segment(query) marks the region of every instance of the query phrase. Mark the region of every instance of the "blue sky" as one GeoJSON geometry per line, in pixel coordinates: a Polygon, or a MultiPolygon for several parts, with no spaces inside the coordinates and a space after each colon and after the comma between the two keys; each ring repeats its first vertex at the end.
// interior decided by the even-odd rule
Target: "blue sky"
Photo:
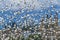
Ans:
{"type": "MultiPolygon", "coordinates": [[[[31,1],[33,0],[25,0],[26,4],[24,4],[24,0],[13,0],[15,1],[11,0],[0,0],[0,29],[4,27],[2,25],[6,24],[6,23],[11,21],[11,20],[16,22],[17,23],[18,23],[24,20],[23,17],[27,15],[25,14],[28,14],[27,17],[28,20],[30,16],[33,20],[37,20],[38,20],[37,24],[38,23],[40,19],[39,20],[40,16],[40,15],[44,15],[45,12],[48,13],[48,9],[50,9],[51,13],[54,14],[54,11],[52,7],[53,7],[54,4],[54,6],[56,11],[60,11],[60,1],[58,0],[47,0],[47,3],[46,0],[37,0],[39,1],[35,0],[31,1]],[[51,2],[53,3],[50,3],[51,2]],[[46,9],[43,9],[44,8],[46,9]],[[36,15],[37,15],[37,16],[36,17],[36,15]]],[[[60,18],[60,12],[57,13],[59,14],[58,18],[60,18]]],[[[37,21],[35,21],[35,22],[36,22],[37,21]]]]}

